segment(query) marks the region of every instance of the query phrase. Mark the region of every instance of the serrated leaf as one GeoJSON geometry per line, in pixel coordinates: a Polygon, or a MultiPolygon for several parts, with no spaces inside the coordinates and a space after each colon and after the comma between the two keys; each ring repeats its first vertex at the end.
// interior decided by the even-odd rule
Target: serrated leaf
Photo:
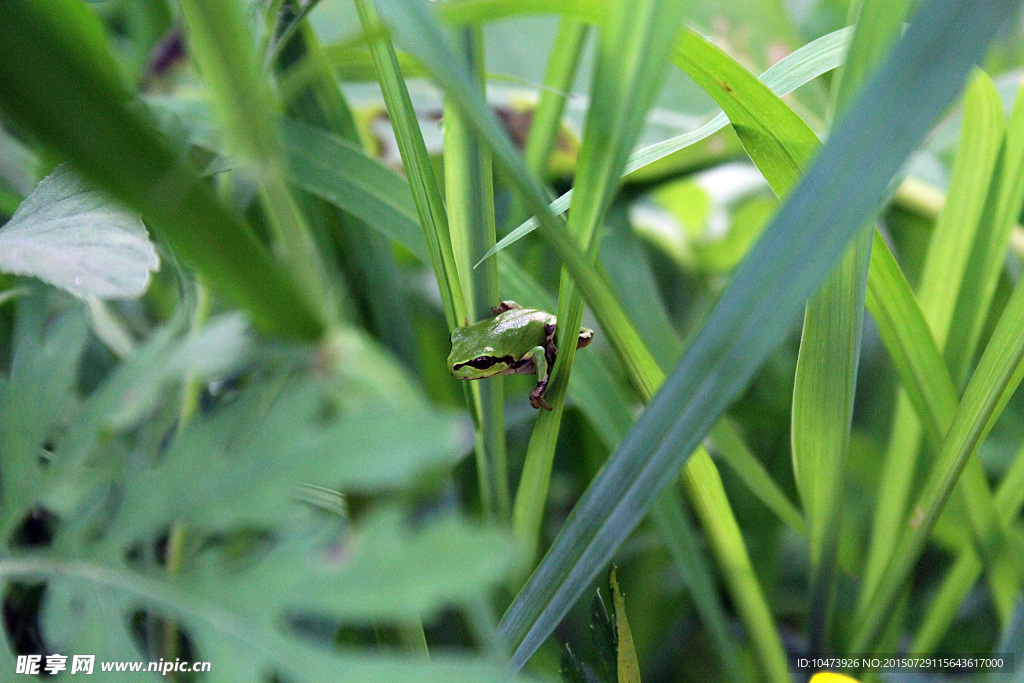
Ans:
{"type": "Polygon", "coordinates": [[[502,579],[514,557],[511,538],[501,531],[478,526],[448,515],[416,527],[410,524],[396,508],[384,508],[325,544],[321,538],[301,539],[281,545],[251,571],[228,577],[195,575],[200,584],[231,601],[244,605],[257,617],[270,605],[300,613],[330,614],[345,623],[375,621],[401,623],[417,617],[430,618],[444,605],[465,603],[502,579]]]}
{"type": "Polygon", "coordinates": [[[249,329],[244,317],[238,314],[225,314],[212,320],[200,330],[194,332],[156,360],[122,398],[119,406],[106,420],[108,427],[123,430],[140,420],[152,410],[160,397],[160,391],[173,381],[189,377],[206,382],[223,376],[240,366],[249,353],[249,329]]]}
{"type": "Polygon", "coordinates": [[[62,165],[41,181],[0,231],[0,270],[16,274],[35,277],[80,297],[92,296],[105,299],[136,298],[142,295],[148,286],[151,273],[159,268],[159,260],[142,222],[135,214],[117,205],[99,192],[90,188],[67,166],[62,165]]]}
{"type": "MultiPolygon", "coordinates": [[[[119,411],[123,394],[139,382],[142,367],[176,367],[175,359],[196,340],[174,344],[175,326],[167,325],[141,346],[84,402],[70,434],[84,443],[54,457],[36,499],[62,501],[55,539],[43,549],[0,555],[0,582],[25,581],[47,584],[40,624],[48,651],[96,653],[98,661],[146,660],[130,630],[133,616],[142,612],[170,619],[184,631],[197,659],[214,662],[208,681],[251,681],[274,675],[297,681],[512,681],[507,666],[456,653],[425,659],[357,648],[327,650],[295,626],[303,614],[329,624],[414,623],[445,608],[473,605],[508,577],[516,557],[509,534],[447,514],[422,518],[386,502],[353,522],[308,505],[297,494],[298,482],[326,483],[346,491],[369,492],[401,489],[421,480],[428,469],[448,467],[469,452],[471,431],[458,414],[434,412],[416,404],[346,406],[340,409],[307,375],[283,374],[264,382],[256,378],[229,403],[195,416],[170,445],[132,435],[136,450],[126,467],[108,466],[120,438],[109,426],[109,414],[119,411]],[[184,535],[183,554],[172,563],[142,561],[171,526],[184,535]],[[61,498],[69,471],[77,472],[82,495],[61,498]],[[89,474],[106,463],[104,479],[89,474]],[[64,468],[81,459],[77,470],[64,468]]],[[[52,353],[66,346],[75,321],[84,338],[85,322],[80,312],[45,332],[45,316],[26,316],[17,335],[25,346],[15,368],[53,366],[52,353]]],[[[79,356],[68,351],[57,360],[74,370],[79,356]]],[[[25,393],[10,382],[0,382],[4,396],[25,393]]],[[[20,518],[5,508],[4,527],[20,518]]],[[[36,452],[19,453],[25,461],[35,462],[36,452]]]]}
{"type": "Polygon", "coordinates": [[[155,466],[131,479],[124,494],[123,511],[109,528],[109,542],[127,542],[156,531],[170,519],[182,520],[188,526],[221,531],[244,525],[266,528],[284,527],[295,515],[298,484],[309,483],[365,493],[406,487],[427,470],[455,464],[471,447],[470,428],[456,415],[413,409],[348,411],[331,419],[323,416],[328,407],[316,387],[305,384],[276,396],[263,390],[250,390],[227,408],[193,422],[171,447],[167,455],[155,466]]]}
{"type": "MultiPolygon", "coordinates": [[[[68,312],[56,320],[48,336],[43,340],[35,334],[42,331],[21,329],[15,350],[10,379],[6,384],[0,384],[0,475],[5,483],[2,511],[7,514],[29,503],[38,492],[42,474],[40,459],[45,443],[65,417],[72,402],[74,385],[78,377],[78,367],[88,336],[88,326],[82,311],[78,309],[68,312]]],[[[30,316],[26,313],[19,318],[24,323],[30,316]]]]}

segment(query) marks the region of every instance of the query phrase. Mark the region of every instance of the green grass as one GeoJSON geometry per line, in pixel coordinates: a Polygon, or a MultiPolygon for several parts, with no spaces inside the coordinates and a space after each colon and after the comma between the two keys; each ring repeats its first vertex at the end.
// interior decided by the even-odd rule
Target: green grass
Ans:
{"type": "Polygon", "coordinates": [[[1024,290],[1012,241],[1024,201],[1024,100],[1014,93],[1024,47],[1012,0],[831,1],[789,13],[787,3],[558,0],[174,2],[170,0],[27,0],[0,5],[0,313],[0,569],[5,615],[1,668],[30,653],[95,654],[100,661],[210,660],[210,674],[173,674],[173,681],[795,680],[788,663],[804,654],[1020,655],[1024,482],[1024,290]],[[504,299],[557,314],[557,352],[546,396],[551,412],[528,407],[533,375],[459,383],[445,369],[452,329],[483,319],[504,299]],[[594,326],[596,343],[577,352],[575,331],[594,326]],[[169,66],[152,59],[186,46],[169,66]]]}

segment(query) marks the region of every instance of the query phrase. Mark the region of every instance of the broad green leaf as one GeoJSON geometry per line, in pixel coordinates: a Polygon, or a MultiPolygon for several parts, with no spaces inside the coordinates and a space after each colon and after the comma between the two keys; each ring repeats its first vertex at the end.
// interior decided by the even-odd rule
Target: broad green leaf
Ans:
{"type": "Polygon", "coordinates": [[[176,441],[167,457],[132,480],[124,504],[138,508],[133,515],[120,518],[108,532],[113,539],[127,542],[144,533],[152,533],[169,514],[189,526],[217,529],[249,523],[260,527],[287,520],[286,510],[295,504],[290,492],[302,482],[348,491],[370,493],[409,485],[423,472],[452,465],[469,449],[468,426],[451,415],[437,415],[427,411],[354,411],[324,425],[317,413],[324,409],[321,397],[309,387],[273,399],[270,411],[261,409],[267,397],[255,392],[211,419],[196,419],[176,441]],[[201,478],[197,476],[198,458],[203,461],[201,478]]]}
{"type": "Polygon", "coordinates": [[[2,511],[8,519],[32,504],[39,492],[44,472],[39,457],[48,441],[63,427],[68,416],[75,407],[74,388],[78,378],[78,365],[84,353],[88,330],[85,317],[79,308],[64,313],[55,323],[48,335],[43,336],[43,320],[29,313],[29,307],[40,308],[43,296],[23,298],[19,317],[20,329],[15,347],[10,377],[0,392],[0,472],[9,485],[2,500],[2,511]],[[35,317],[38,324],[29,323],[35,317]]]}
{"type": "Polygon", "coordinates": [[[249,356],[250,332],[244,320],[238,315],[224,314],[209,321],[202,329],[193,331],[154,363],[150,365],[141,380],[133,385],[122,403],[108,418],[107,423],[111,428],[122,430],[142,420],[152,411],[161,397],[161,391],[174,381],[179,381],[189,377],[196,381],[207,382],[222,378],[237,370],[249,356]]]}
{"type": "Polygon", "coordinates": [[[96,191],[88,188],[67,166],[60,166],[39,184],[0,231],[0,270],[21,275],[33,276],[80,297],[117,298],[138,298],[148,287],[151,272],[159,268],[159,260],[142,223],[136,215],[118,206],[96,191]]]}
{"type": "Polygon", "coordinates": [[[959,21],[964,3],[951,0],[934,0],[924,5],[883,66],[834,129],[821,153],[735,274],[729,286],[681,360],[624,443],[584,494],[549,552],[505,616],[500,629],[507,643],[516,648],[513,663],[523,665],[629,533],[772,348],[783,338],[793,317],[827,274],[857,229],[872,217],[894,174],[940,113],[955,98],[971,65],[978,59],[999,26],[1017,6],[1008,0],[971,8],[973,20],[968,26],[959,21]]]}

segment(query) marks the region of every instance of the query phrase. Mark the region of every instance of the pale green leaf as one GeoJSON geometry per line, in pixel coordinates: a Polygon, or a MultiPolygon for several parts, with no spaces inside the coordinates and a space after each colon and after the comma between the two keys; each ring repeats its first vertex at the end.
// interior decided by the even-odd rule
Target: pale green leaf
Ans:
{"type": "Polygon", "coordinates": [[[61,166],[39,184],[0,231],[0,270],[35,277],[78,296],[111,299],[138,298],[148,287],[151,273],[159,268],[159,260],[142,222],[137,215],[121,207],[96,190],[89,188],[69,167],[61,166]]]}

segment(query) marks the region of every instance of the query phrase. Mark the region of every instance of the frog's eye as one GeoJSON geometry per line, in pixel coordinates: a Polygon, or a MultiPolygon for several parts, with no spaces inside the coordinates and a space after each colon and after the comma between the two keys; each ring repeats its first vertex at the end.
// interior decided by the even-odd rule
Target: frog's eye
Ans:
{"type": "Polygon", "coordinates": [[[473,359],[467,364],[476,369],[486,369],[492,366],[497,360],[493,357],[482,356],[473,359]]]}

